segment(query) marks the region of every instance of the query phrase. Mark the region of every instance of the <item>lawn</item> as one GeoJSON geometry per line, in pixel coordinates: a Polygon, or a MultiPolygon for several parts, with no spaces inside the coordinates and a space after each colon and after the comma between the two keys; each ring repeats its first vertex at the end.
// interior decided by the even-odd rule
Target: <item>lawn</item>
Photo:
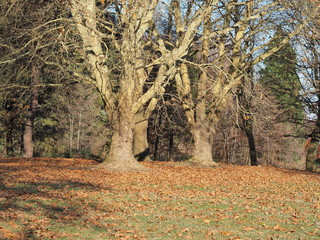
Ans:
{"type": "Polygon", "coordinates": [[[287,170],[268,167],[232,166],[223,165],[213,169],[182,166],[176,164],[160,162],[143,163],[151,171],[135,173],[116,173],[90,167],[98,164],[93,161],[78,159],[15,159],[0,159],[0,239],[84,239],[88,240],[109,239],[236,239],[320,239],[320,174],[301,171],[287,170]]]}

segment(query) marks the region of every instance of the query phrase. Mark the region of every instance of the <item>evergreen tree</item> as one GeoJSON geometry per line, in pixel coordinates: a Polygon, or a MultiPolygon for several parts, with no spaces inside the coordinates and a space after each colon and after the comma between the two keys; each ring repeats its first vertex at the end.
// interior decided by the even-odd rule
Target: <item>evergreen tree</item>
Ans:
{"type": "MultiPolygon", "coordinates": [[[[265,68],[259,71],[260,75],[260,81],[263,85],[271,90],[282,107],[286,114],[286,119],[291,119],[296,122],[302,121],[304,113],[302,103],[299,98],[299,92],[301,88],[299,77],[297,73],[297,66],[296,53],[290,43],[287,43],[285,46],[269,57],[264,61],[265,68]]],[[[276,32],[274,39],[270,43],[267,50],[271,49],[280,44],[281,41],[286,37],[286,33],[280,28],[276,32]]]]}

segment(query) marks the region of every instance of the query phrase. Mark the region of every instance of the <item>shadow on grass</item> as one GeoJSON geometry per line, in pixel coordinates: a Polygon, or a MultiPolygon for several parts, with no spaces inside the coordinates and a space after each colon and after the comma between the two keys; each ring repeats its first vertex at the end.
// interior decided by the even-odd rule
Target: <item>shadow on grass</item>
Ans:
{"type": "MultiPolygon", "coordinates": [[[[65,236],[66,231],[61,228],[97,228],[98,226],[89,220],[92,212],[108,212],[108,205],[101,206],[92,196],[100,192],[113,191],[110,187],[102,186],[93,182],[87,182],[79,176],[79,181],[65,177],[65,179],[48,179],[40,177],[34,181],[31,179],[25,181],[16,179],[12,176],[22,170],[34,171],[30,167],[34,161],[30,161],[29,166],[19,166],[14,163],[20,162],[17,160],[10,161],[8,159],[5,163],[1,160],[0,173],[0,239],[48,239],[65,236]]],[[[42,168],[46,170],[55,168],[62,171],[75,163],[62,165],[51,163],[47,165],[42,164],[42,168]]],[[[69,173],[73,170],[68,169],[69,173]]]]}

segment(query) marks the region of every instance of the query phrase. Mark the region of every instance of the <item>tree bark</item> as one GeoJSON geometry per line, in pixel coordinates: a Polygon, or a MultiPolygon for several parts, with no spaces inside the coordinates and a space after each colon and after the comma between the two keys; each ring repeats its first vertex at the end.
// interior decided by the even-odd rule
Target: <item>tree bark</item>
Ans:
{"type": "Polygon", "coordinates": [[[311,138],[310,142],[308,145],[307,149],[306,164],[306,170],[311,171],[315,171],[318,169],[317,158],[317,151],[319,144],[318,140],[311,138]]]}
{"type": "Polygon", "coordinates": [[[147,135],[148,137],[148,121],[157,103],[157,99],[153,98],[148,104],[146,108],[141,108],[135,115],[135,122],[133,144],[134,154],[135,158],[139,161],[150,161],[150,150],[147,135]]]}
{"type": "Polygon", "coordinates": [[[174,139],[174,135],[172,131],[173,130],[169,130],[168,136],[168,140],[169,144],[168,145],[168,161],[172,161],[174,160],[173,157],[173,153],[174,139]]]}
{"type": "MultiPolygon", "coordinates": [[[[213,160],[212,153],[211,136],[213,127],[209,127],[209,119],[206,113],[206,103],[204,98],[206,90],[206,82],[207,76],[205,72],[201,73],[198,84],[198,100],[196,105],[196,109],[194,110],[193,104],[191,96],[190,80],[187,67],[185,64],[180,64],[180,73],[176,75],[176,81],[178,93],[180,98],[184,100],[183,107],[184,108],[193,138],[194,142],[192,157],[190,160],[190,162],[206,166],[215,166],[216,164],[213,160]]],[[[207,45],[203,46],[207,48],[207,45]]]]}
{"type": "Polygon", "coordinates": [[[248,92],[250,88],[252,92],[252,87],[254,83],[252,81],[253,78],[251,74],[249,74],[250,78],[249,79],[244,76],[242,79],[242,84],[238,87],[237,96],[238,102],[241,107],[241,111],[240,115],[242,124],[241,124],[240,128],[245,134],[246,135],[249,147],[250,163],[251,166],[256,166],[258,165],[257,158],[256,145],[254,135],[254,127],[253,116],[251,112],[252,97],[252,93],[248,92]]]}
{"type": "MultiPolygon", "coordinates": [[[[319,146],[320,132],[320,102],[318,102],[318,106],[317,119],[316,123],[308,141],[306,145],[306,170],[311,171],[315,171],[318,169],[320,169],[320,165],[318,161],[317,150],[319,146]]],[[[319,94],[318,97],[319,99],[319,94]]]]}
{"type": "MultiPolygon", "coordinates": [[[[153,160],[159,160],[160,158],[158,156],[158,152],[160,141],[160,137],[157,133],[156,138],[154,144],[153,160]]],[[[159,123],[158,123],[161,127],[162,121],[162,114],[160,114],[158,115],[159,119],[159,123]]]]}
{"type": "MultiPolygon", "coordinates": [[[[211,138],[212,130],[210,128],[210,119],[206,112],[206,96],[208,76],[207,73],[207,69],[203,69],[199,77],[198,87],[198,91],[196,111],[196,120],[193,126],[192,132],[194,140],[194,146],[193,161],[202,165],[207,166],[214,166],[217,164],[213,161],[212,152],[212,145],[211,138]]],[[[201,59],[201,63],[205,64],[208,63],[210,43],[209,44],[210,26],[210,19],[209,17],[204,20],[204,28],[202,46],[201,59]]]]}
{"type": "Polygon", "coordinates": [[[33,157],[33,142],[32,138],[34,127],[34,120],[36,113],[38,102],[39,90],[37,86],[35,85],[39,84],[39,74],[40,74],[38,66],[37,67],[34,63],[32,66],[32,88],[30,108],[29,108],[25,125],[25,129],[23,138],[24,144],[24,157],[31,158],[33,157]]]}
{"type": "Polygon", "coordinates": [[[7,122],[6,120],[7,131],[6,134],[6,149],[7,157],[13,157],[14,155],[13,138],[13,132],[12,125],[13,119],[9,118],[7,122]]]}
{"type": "Polygon", "coordinates": [[[106,167],[108,170],[121,172],[126,171],[143,171],[147,169],[139,163],[135,158],[133,148],[134,128],[135,124],[134,115],[127,109],[120,109],[114,113],[112,122],[113,130],[112,140],[109,152],[107,159],[98,167],[106,167]]]}
{"type": "Polygon", "coordinates": [[[10,98],[5,101],[4,106],[6,112],[4,121],[6,130],[6,151],[7,157],[13,157],[14,155],[13,137],[14,121],[14,116],[13,111],[14,113],[14,106],[13,108],[14,101],[10,98]]]}
{"type": "Polygon", "coordinates": [[[257,161],[257,157],[255,141],[252,127],[252,123],[251,125],[245,126],[244,131],[246,134],[248,142],[249,147],[250,163],[251,166],[256,166],[258,165],[257,161]]]}
{"type": "Polygon", "coordinates": [[[206,126],[198,125],[193,131],[194,144],[194,148],[193,155],[191,161],[191,162],[205,166],[215,166],[216,164],[213,160],[212,154],[212,150],[211,133],[206,126]]]}
{"type": "Polygon", "coordinates": [[[139,122],[135,123],[134,132],[134,142],[133,140],[134,148],[134,154],[135,158],[139,161],[150,161],[150,159],[149,155],[150,151],[148,142],[147,137],[148,121],[147,119],[139,122]]]}

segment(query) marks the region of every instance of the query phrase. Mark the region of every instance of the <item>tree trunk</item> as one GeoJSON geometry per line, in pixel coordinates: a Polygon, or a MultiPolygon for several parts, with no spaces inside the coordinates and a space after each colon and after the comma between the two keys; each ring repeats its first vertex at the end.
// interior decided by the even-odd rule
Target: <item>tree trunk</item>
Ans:
{"type": "Polygon", "coordinates": [[[9,124],[13,122],[13,119],[10,119],[8,120],[6,126],[7,124],[6,141],[6,149],[7,157],[13,157],[14,155],[13,138],[13,131],[12,127],[13,123],[12,125],[9,124]]]}
{"type": "MultiPolygon", "coordinates": [[[[181,99],[184,99],[183,107],[190,127],[194,142],[192,157],[190,160],[192,162],[201,165],[214,166],[217,164],[213,161],[212,152],[212,147],[210,139],[212,132],[209,127],[209,120],[206,113],[206,103],[204,97],[207,90],[205,83],[206,83],[207,77],[206,73],[201,73],[198,84],[198,98],[196,106],[196,110],[194,110],[191,93],[190,80],[187,66],[184,64],[180,64],[180,73],[176,75],[175,81],[176,79],[177,89],[178,93],[181,99]]],[[[208,47],[207,41],[204,47],[204,52],[207,51],[208,47]]],[[[206,52],[202,55],[208,54],[206,52]]],[[[204,63],[206,59],[204,56],[204,63]]]]}
{"type": "MultiPolygon", "coordinates": [[[[150,161],[150,150],[147,135],[148,137],[148,121],[157,103],[157,99],[153,98],[148,104],[145,108],[141,108],[135,115],[135,121],[133,145],[135,158],[139,161],[150,161]]],[[[139,78],[144,78],[140,76],[139,76],[139,78]]],[[[143,74],[140,75],[144,76],[143,74]]]]}
{"type": "Polygon", "coordinates": [[[250,161],[250,165],[252,166],[256,166],[258,165],[257,160],[257,156],[255,142],[253,131],[253,129],[249,127],[252,126],[251,124],[250,126],[246,126],[244,129],[245,132],[247,137],[249,147],[250,161]]]}
{"type": "Polygon", "coordinates": [[[133,114],[129,113],[127,109],[118,109],[114,116],[112,121],[113,131],[112,140],[109,152],[107,159],[98,167],[105,167],[111,171],[142,171],[147,169],[145,167],[138,163],[134,156],[133,146],[134,130],[135,123],[133,114]]]}
{"type": "MultiPolygon", "coordinates": [[[[320,111],[318,110],[317,116],[317,120],[313,130],[308,140],[307,139],[306,150],[307,151],[306,158],[306,170],[311,171],[315,171],[318,169],[320,169],[320,166],[318,160],[317,152],[319,144],[320,134],[320,111]]],[[[320,109],[320,101],[318,104],[318,109],[320,109]]]]}
{"type": "MultiPolygon", "coordinates": [[[[160,137],[157,133],[156,135],[156,138],[154,143],[154,147],[153,160],[159,160],[160,158],[158,156],[158,152],[160,141],[160,137]]],[[[159,114],[159,124],[161,127],[162,121],[162,114],[159,114]]]]}
{"type": "Polygon", "coordinates": [[[172,131],[173,130],[169,130],[168,139],[169,144],[168,145],[168,161],[172,161],[174,160],[173,157],[173,153],[174,139],[174,135],[172,131]]]}
{"type": "Polygon", "coordinates": [[[24,146],[24,157],[30,158],[33,157],[33,142],[32,138],[34,126],[34,120],[38,103],[39,90],[37,86],[35,85],[39,84],[39,69],[36,65],[32,65],[32,91],[31,96],[32,94],[31,100],[30,107],[27,114],[27,119],[25,125],[24,138],[23,136],[24,146]]]}
{"type": "Polygon", "coordinates": [[[80,148],[80,144],[81,138],[80,140],[81,136],[81,124],[82,116],[82,112],[80,112],[79,115],[78,129],[77,132],[77,151],[79,154],[80,148]]]}
{"type": "Polygon", "coordinates": [[[147,138],[148,120],[143,120],[141,121],[136,123],[134,129],[134,142],[133,140],[134,146],[134,154],[135,158],[139,161],[150,161],[150,159],[149,155],[150,151],[148,142],[147,138]]]}
{"type": "MultiPolygon", "coordinates": [[[[212,147],[211,136],[213,128],[209,123],[210,119],[206,112],[206,96],[208,80],[207,69],[204,68],[200,74],[198,84],[198,92],[196,110],[196,115],[195,120],[196,120],[192,126],[192,132],[194,140],[194,150],[193,157],[192,161],[198,164],[206,166],[216,166],[216,164],[213,160],[212,153],[212,147]]],[[[205,64],[208,63],[210,43],[209,44],[210,26],[210,19],[208,16],[204,21],[204,28],[202,45],[201,56],[201,63],[205,64]]]]}
{"type": "Polygon", "coordinates": [[[69,124],[69,157],[72,158],[73,156],[73,143],[74,127],[74,115],[75,114],[71,113],[69,119],[70,123],[69,124]]]}
{"type": "Polygon", "coordinates": [[[251,111],[252,107],[253,100],[252,98],[253,94],[252,93],[254,88],[253,75],[252,67],[251,67],[248,62],[246,71],[241,78],[241,83],[238,87],[237,92],[237,100],[241,110],[240,115],[242,123],[240,127],[241,129],[246,135],[248,142],[249,147],[250,163],[251,166],[257,166],[258,162],[257,163],[257,158],[256,145],[254,135],[254,117],[251,111]]]}
{"type": "Polygon", "coordinates": [[[198,125],[193,131],[194,144],[194,148],[193,155],[191,161],[192,162],[200,165],[207,166],[216,166],[216,164],[213,160],[212,153],[211,133],[206,126],[198,125]]]}
{"type": "Polygon", "coordinates": [[[15,124],[14,120],[15,118],[14,99],[16,99],[12,97],[12,98],[9,97],[4,103],[5,115],[4,122],[6,130],[6,151],[7,157],[13,157],[14,155],[13,132],[14,127],[15,129],[15,124]]]}
{"type": "Polygon", "coordinates": [[[308,145],[307,149],[306,164],[306,170],[311,171],[315,171],[317,170],[319,166],[317,163],[317,151],[319,144],[318,140],[311,138],[310,144],[309,142],[308,145]]]}

